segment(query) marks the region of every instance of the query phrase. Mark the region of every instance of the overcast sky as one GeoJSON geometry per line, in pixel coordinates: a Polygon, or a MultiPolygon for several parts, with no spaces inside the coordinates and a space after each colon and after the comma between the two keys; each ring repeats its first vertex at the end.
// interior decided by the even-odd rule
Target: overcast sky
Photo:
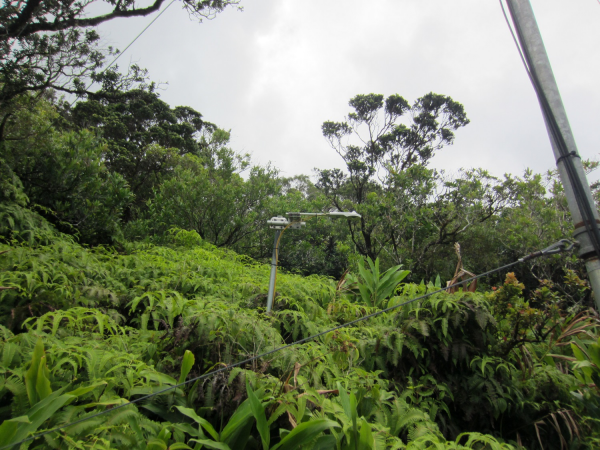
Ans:
{"type": "MultiPolygon", "coordinates": [[[[398,93],[411,102],[430,91],[450,96],[463,104],[472,123],[457,132],[455,144],[440,151],[431,162],[434,167],[454,172],[460,168],[481,167],[499,176],[506,172],[520,174],[528,167],[540,172],[556,167],[535,94],[519,58],[497,0],[242,0],[243,13],[231,8],[212,20],[198,24],[175,2],[118,61],[121,66],[134,62],[148,69],[152,80],[169,83],[160,96],[172,106],[187,105],[201,112],[205,119],[232,131],[232,149],[251,153],[254,161],[263,164],[270,161],[286,175],[311,174],[314,167],[325,168],[342,167],[342,161],[321,135],[321,124],[326,120],[341,121],[349,111],[348,100],[357,94],[378,93],[388,95],[398,93]]],[[[600,110],[600,3],[596,0],[531,0],[582,157],[597,159],[600,110]]],[[[114,20],[99,28],[106,44],[123,49],[152,18],[114,20]]]]}

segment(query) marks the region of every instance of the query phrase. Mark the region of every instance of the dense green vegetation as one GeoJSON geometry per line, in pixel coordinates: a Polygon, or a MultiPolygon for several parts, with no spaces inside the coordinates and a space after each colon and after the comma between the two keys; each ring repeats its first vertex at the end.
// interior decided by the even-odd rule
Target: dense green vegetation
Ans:
{"type": "MultiPolygon", "coordinates": [[[[271,449],[593,449],[600,445],[600,323],[581,264],[569,253],[528,262],[474,283],[421,298],[468,273],[484,273],[571,235],[572,226],[557,173],[495,176],[477,167],[452,175],[429,168],[430,159],[454,141],[454,132],[469,123],[464,106],[446,95],[428,93],[411,103],[399,95],[361,94],[350,99],[347,118],[322,124],[323,141],[341,156],[344,167],[284,179],[275,167],[259,165],[230,147],[230,134],[191,107],[166,105],[142,69],[134,66],[127,74],[101,69],[112,50],[102,50],[92,26],[115,17],[151,14],[162,2],[138,10],[131,1],[119,2],[108,16],[85,17],[86,2],[9,2],[0,14],[0,302],[0,448],[271,449]],[[361,213],[361,220],[310,220],[305,229],[286,231],[280,247],[280,266],[273,313],[265,313],[273,234],[265,223],[270,217],[296,211],[324,212],[334,209],[361,213]],[[62,93],[77,94],[76,103],[58,96],[62,93]],[[395,305],[392,311],[367,317],[395,305]],[[256,356],[286,346],[262,358],[256,356]],[[93,91],[84,81],[95,81],[93,91]]],[[[192,15],[211,16],[238,1],[183,2],[192,15]]]]}
{"type": "MultiPolygon", "coordinates": [[[[336,448],[427,448],[444,442],[444,448],[513,448],[563,440],[577,446],[595,444],[597,347],[594,331],[598,323],[595,313],[569,308],[570,302],[549,285],[536,290],[530,303],[523,296],[524,286],[510,273],[503,284],[491,293],[441,293],[310,342],[275,353],[269,357],[168,392],[37,439],[29,448],[91,447],[96,448],[189,448],[280,448],[336,448]]],[[[170,245],[126,244],[119,253],[105,247],[85,248],[64,236],[35,235],[33,244],[13,242],[2,246],[0,284],[5,287],[1,294],[2,348],[2,401],[0,434],[4,443],[84,418],[215,369],[339,325],[436,288],[432,285],[403,284],[388,298],[371,307],[372,286],[385,277],[363,266],[356,279],[343,284],[322,276],[280,275],[274,315],[263,314],[269,267],[204,242],[195,232],[172,231],[170,245]]],[[[565,286],[584,291],[585,285],[574,276],[565,286]]]]}

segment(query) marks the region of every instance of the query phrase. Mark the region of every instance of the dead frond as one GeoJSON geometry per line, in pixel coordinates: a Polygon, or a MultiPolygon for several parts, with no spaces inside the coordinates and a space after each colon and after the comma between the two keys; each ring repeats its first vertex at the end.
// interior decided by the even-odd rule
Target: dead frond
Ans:
{"type": "Polygon", "coordinates": [[[454,293],[458,291],[461,286],[465,292],[475,292],[477,285],[477,280],[475,280],[467,286],[466,282],[461,285],[463,286],[458,285],[459,281],[474,277],[477,275],[465,270],[463,267],[462,257],[460,251],[460,245],[457,241],[454,246],[458,259],[457,266],[453,278],[447,282],[447,286],[454,286],[450,288],[445,291],[449,293],[454,293]]]}

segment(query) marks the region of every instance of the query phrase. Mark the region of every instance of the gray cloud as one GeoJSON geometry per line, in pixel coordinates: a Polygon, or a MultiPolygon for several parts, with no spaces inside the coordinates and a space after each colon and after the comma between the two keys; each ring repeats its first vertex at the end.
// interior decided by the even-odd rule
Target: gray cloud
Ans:
{"type": "MultiPolygon", "coordinates": [[[[239,151],[251,152],[258,163],[271,161],[287,175],[310,173],[314,166],[325,168],[340,166],[342,162],[321,136],[320,127],[323,120],[341,120],[348,112],[347,100],[358,93],[399,93],[411,101],[430,91],[448,95],[464,104],[472,123],[458,132],[455,145],[440,152],[433,160],[434,167],[455,171],[461,167],[483,167],[498,175],[506,172],[521,173],[527,166],[541,172],[554,167],[552,154],[535,95],[519,59],[497,1],[467,0],[389,0],[385,1],[245,0],[243,13],[230,9],[213,20],[198,24],[190,20],[176,2],[123,57],[149,69],[152,79],[170,83],[161,98],[173,105],[188,105],[202,112],[206,119],[233,131],[232,146],[239,151]]],[[[598,151],[598,119],[600,108],[600,32],[600,7],[595,0],[532,0],[581,154],[594,159],[598,151]]],[[[100,29],[107,42],[122,48],[148,23],[148,18],[109,23],[100,29]]]]}

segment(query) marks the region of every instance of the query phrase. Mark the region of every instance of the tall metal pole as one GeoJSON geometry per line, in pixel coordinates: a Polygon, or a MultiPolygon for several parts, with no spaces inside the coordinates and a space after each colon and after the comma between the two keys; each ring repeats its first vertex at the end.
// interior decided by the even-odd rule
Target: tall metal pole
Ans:
{"type": "MultiPolygon", "coordinates": [[[[581,181],[586,199],[592,209],[595,221],[599,222],[598,212],[594,202],[580,158],[579,158],[575,141],[558,88],[531,5],[529,0],[507,0],[523,49],[529,56],[530,71],[534,73],[539,81],[540,87],[548,102],[566,144],[569,153],[577,157],[570,156],[575,168],[576,175],[581,181]]],[[[560,178],[563,185],[575,228],[574,236],[580,244],[579,255],[585,262],[588,275],[593,290],[596,306],[600,311],[600,261],[594,250],[592,239],[586,227],[576,200],[573,187],[568,176],[565,159],[562,154],[548,123],[548,119],[544,113],[546,125],[556,160],[560,178]]]]}
{"type": "Polygon", "coordinates": [[[277,253],[278,251],[277,246],[278,240],[282,230],[277,229],[275,230],[274,239],[272,257],[270,277],[269,284],[267,304],[267,313],[270,313],[273,304],[275,281],[276,277],[277,265],[277,253]]]}

